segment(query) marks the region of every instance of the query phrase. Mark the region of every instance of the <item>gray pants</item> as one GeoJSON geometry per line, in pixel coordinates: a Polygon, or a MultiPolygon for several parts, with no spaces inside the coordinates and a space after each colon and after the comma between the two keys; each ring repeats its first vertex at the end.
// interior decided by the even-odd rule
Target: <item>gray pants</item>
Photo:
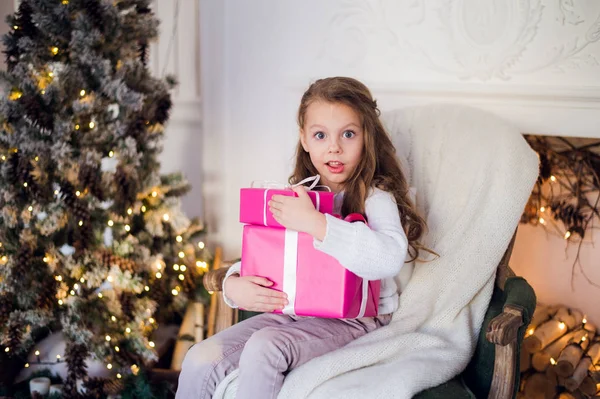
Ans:
{"type": "Polygon", "coordinates": [[[281,388],[286,373],[314,358],[334,350],[390,322],[391,315],[353,319],[334,319],[291,316],[268,313],[264,313],[241,322],[191,347],[185,357],[180,376],[176,399],[211,399],[218,384],[231,372],[239,367],[239,378],[238,399],[251,399],[276,398],[281,388]]]}

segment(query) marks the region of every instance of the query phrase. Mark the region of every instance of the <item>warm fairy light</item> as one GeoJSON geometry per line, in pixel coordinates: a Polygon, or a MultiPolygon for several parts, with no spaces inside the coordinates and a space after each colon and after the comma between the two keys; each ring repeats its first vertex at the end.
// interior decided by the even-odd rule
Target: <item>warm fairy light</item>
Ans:
{"type": "Polygon", "coordinates": [[[130,368],[133,374],[136,375],[139,373],[140,367],[135,364],[130,367],[130,368]]]}
{"type": "Polygon", "coordinates": [[[183,272],[187,270],[185,269],[187,269],[185,265],[181,265],[180,268],[180,270],[183,272]]]}
{"type": "Polygon", "coordinates": [[[178,235],[176,238],[177,243],[178,242],[182,242],[183,239],[182,236],[178,235]]]}
{"type": "Polygon", "coordinates": [[[36,162],[39,161],[39,156],[36,156],[34,159],[36,162]]]}
{"type": "Polygon", "coordinates": [[[534,328],[532,328],[528,330],[528,335],[532,335],[534,332],[534,328]]]}
{"type": "Polygon", "coordinates": [[[75,295],[75,291],[73,290],[71,290],[70,293],[73,297],[75,295]]]}
{"type": "Polygon", "coordinates": [[[2,155],[1,158],[4,162],[6,160],[6,156],[4,155],[2,155]]]}
{"type": "Polygon", "coordinates": [[[77,290],[79,289],[79,284],[75,283],[73,287],[76,291],[77,290]]]}
{"type": "Polygon", "coordinates": [[[40,351],[38,350],[36,350],[34,354],[37,356],[41,355],[40,354],[40,351]]]}
{"type": "Polygon", "coordinates": [[[108,282],[112,282],[113,281],[113,277],[112,276],[108,276],[107,279],[108,282]]]}
{"type": "Polygon", "coordinates": [[[68,5],[69,3],[69,1],[67,0],[62,0],[62,4],[64,5],[68,5]]]}
{"type": "Polygon", "coordinates": [[[20,28],[16,25],[13,26],[14,30],[18,30],[20,28]]]}
{"type": "Polygon", "coordinates": [[[152,197],[157,197],[158,193],[155,191],[154,191],[151,193],[152,197]]]}
{"type": "Polygon", "coordinates": [[[107,369],[110,369],[108,370],[112,369],[112,364],[108,363],[110,364],[107,364],[107,369]]]}
{"type": "Polygon", "coordinates": [[[559,325],[559,329],[561,329],[561,330],[565,329],[566,326],[564,322],[560,322],[559,325]]]}
{"type": "Polygon", "coordinates": [[[95,127],[95,124],[92,120],[89,124],[89,128],[92,129],[95,127]]]}
{"type": "Polygon", "coordinates": [[[9,352],[10,350],[9,346],[8,348],[7,346],[5,349],[5,352],[9,352]]]}
{"type": "Polygon", "coordinates": [[[180,251],[178,254],[179,258],[184,258],[185,256],[184,252],[180,251]]]}
{"type": "Polygon", "coordinates": [[[58,282],[62,281],[62,277],[63,276],[59,275],[55,277],[56,281],[60,281],[58,282]]]}
{"type": "Polygon", "coordinates": [[[146,212],[146,206],[142,206],[141,209],[142,212],[146,212]]]}
{"type": "Polygon", "coordinates": [[[581,343],[582,342],[586,341],[587,337],[585,336],[584,335],[581,339],[581,343]]]}
{"type": "Polygon", "coordinates": [[[209,295],[213,295],[214,293],[214,291],[209,291],[211,290],[207,291],[209,294],[209,295]]]}
{"type": "Polygon", "coordinates": [[[86,91],[82,89],[80,92],[80,96],[83,96],[81,97],[85,96],[86,92],[86,91]]]}
{"type": "Polygon", "coordinates": [[[116,377],[119,379],[123,378],[121,377],[123,376],[119,373],[117,373],[116,377]]]}
{"type": "Polygon", "coordinates": [[[149,286],[145,286],[144,289],[145,291],[149,291],[150,289],[150,287],[149,286]]]}
{"type": "Polygon", "coordinates": [[[162,277],[162,274],[159,272],[156,273],[156,278],[159,279],[162,277]]]}
{"type": "Polygon", "coordinates": [[[78,197],[82,194],[81,193],[80,191],[76,191],[75,195],[78,197]]]}
{"type": "Polygon", "coordinates": [[[98,293],[98,298],[103,298],[103,294],[102,293],[98,293]]]}
{"type": "Polygon", "coordinates": [[[149,321],[151,324],[155,323],[155,319],[151,317],[150,316],[149,321]]]}
{"type": "Polygon", "coordinates": [[[155,347],[155,343],[153,341],[149,341],[149,346],[153,348],[155,347]]]}
{"type": "Polygon", "coordinates": [[[128,326],[125,330],[125,331],[127,334],[131,333],[131,330],[128,326]]]}
{"type": "Polygon", "coordinates": [[[183,281],[185,277],[184,276],[183,274],[179,274],[178,278],[183,281]]]}
{"type": "Polygon", "coordinates": [[[1,257],[0,260],[4,263],[6,263],[8,260],[7,256],[5,255],[1,257]]]}
{"type": "Polygon", "coordinates": [[[82,278],[80,278],[80,282],[83,283],[85,282],[85,280],[82,276],[82,278]]]}
{"type": "Polygon", "coordinates": [[[586,324],[587,323],[587,319],[584,317],[582,321],[583,324],[586,324]]]}
{"type": "Polygon", "coordinates": [[[58,301],[58,304],[62,306],[63,304],[63,302],[60,298],[58,301]]]}
{"type": "Polygon", "coordinates": [[[565,239],[567,239],[571,236],[571,232],[569,231],[567,231],[564,236],[565,239]]]}
{"type": "Polygon", "coordinates": [[[545,224],[545,220],[544,219],[540,217],[539,220],[539,221],[541,224],[545,224]]]}
{"type": "Polygon", "coordinates": [[[33,207],[31,206],[29,206],[28,209],[29,212],[32,212],[33,211],[33,207]]]}
{"type": "Polygon", "coordinates": [[[53,55],[57,55],[59,51],[59,48],[57,47],[52,47],[51,51],[53,55]]]}
{"type": "Polygon", "coordinates": [[[78,124],[76,124],[75,127],[76,130],[79,130],[80,129],[80,125],[78,124]]]}
{"type": "Polygon", "coordinates": [[[27,368],[29,368],[29,363],[26,363],[24,367],[27,368]]]}
{"type": "Polygon", "coordinates": [[[124,229],[128,232],[132,229],[131,228],[129,225],[125,225],[124,229]]]}
{"type": "Polygon", "coordinates": [[[113,316],[115,315],[111,316],[111,320],[114,322],[118,321],[117,320],[115,316],[113,316]]]}
{"type": "Polygon", "coordinates": [[[163,220],[166,221],[170,220],[169,219],[169,216],[166,212],[163,216],[163,220]]]}
{"type": "Polygon", "coordinates": [[[118,352],[120,351],[120,348],[117,346],[115,346],[115,351],[118,352]]]}
{"type": "Polygon", "coordinates": [[[60,361],[61,357],[60,355],[56,355],[57,362],[58,361],[60,361]]]}
{"type": "Polygon", "coordinates": [[[178,291],[175,289],[172,290],[172,295],[175,296],[179,295],[178,294],[178,291]]]}
{"type": "Polygon", "coordinates": [[[174,264],[173,267],[174,270],[177,271],[179,270],[179,266],[178,264],[174,264]]]}
{"type": "Polygon", "coordinates": [[[9,96],[9,99],[14,101],[20,99],[22,97],[22,93],[20,91],[14,90],[16,91],[12,91],[9,96]]]}
{"type": "Polygon", "coordinates": [[[59,190],[55,190],[54,193],[56,195],[60,194],[59,193],[59,190]]]}
{"type": "Polygon", "coordinates": [[[204,242],[200,241],[198,244],[198,246],[200,249],[204,249],[205,245],[204,242]]]}
{"type": "Polygon", "coordinates": [[[111,159],[114,155],[114,151],[109,151],[109,155],[108,153],[109,157],[111,157],[111,159]]]}
{"type": "Polygon", "coordinates": [[[112,220],[108,220],[107,224],[109,224],[107,225],[111,227],[115,224],[114,223],[112,220]]]}
{"type": "Polygon", "coordinates": [[[550,361],[552,365],[556,365],[556,360],[553,358],[551,358],[550,361]]]}
{"type": "Polygon", "coordinates": [[[556,178],[553,174],[550,178],[551,181],[554,182],[556,181],[556,178]]]}
{"type": "Polygon", "coordinates": [[[81,219],[78,223],[79,226],[82,226],[83,225],[83,221],[81,219]]]}
{"type": "Polygon", "coordinates": [[[106,335],[105,338],[106,341],[110,341],[111,339],[112,338],[108,335],[106,335]]]}
{"type": "Polygon", "coordinates": [[[127,211],[127,214],[130,215],[134,212],[133,211],[130,207],[127,211]]]}
{"type": "Polygon", "coordinates": [[[540,209],[540,212],[545,212],[545,207],[542,206],[540,209]]]}
{"type": "Polygon", "coordinates": [[[156,265],[156,266],[158,270],[162,270],[162,265],[159,260],[156,265]]]}
{"type": "Polygon", "coordinates": [[[25,181],[23,184],[24,187],[27,187],[28,185],[27,181],[26,183],[25,181]]]}
{"type": "Polygon", "coordinates": [[[49,72],[48,75],[49,77],[53,77],[54,75],[54,73],[53,72],[49,72]]]}

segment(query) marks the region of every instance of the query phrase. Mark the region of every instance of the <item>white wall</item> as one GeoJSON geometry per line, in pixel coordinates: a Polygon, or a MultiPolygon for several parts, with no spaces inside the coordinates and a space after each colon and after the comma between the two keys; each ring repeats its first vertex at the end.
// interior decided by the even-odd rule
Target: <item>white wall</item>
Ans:
{"type": "MultiPolygon", "coordinates": [[[[258,0],[202,0],[200,14],[202,110],[203,122],[202,143],[204,214],[215,242],[223,244],[226,257],[240,256],[241,230],[238,220],[238,189],[257,179],[286,180],[290,170],[296,136],[295,113],[301,94],[311,81],[321,76],[348,75],[359,78],[371,87],[383,110],[405,105],[439,101],[462,102],[486,108],[508,119],[526,133],[590,136],[600,135],[600,3],[594,0],[565,1],[535,0],[444,0],[428,2],[424,0],[316,0],[294,1],[258,0]]],[[[546,241],[539,229],[527,228],[520,231],[515,258],[516,270],[531,279],[544,300],[552,290],[567,295],[564,271],[568,270],[572,255],[565,261],[547,247],[558,248],[553,241],[546,241]]],[[[577,295],[598,297],[600,290],[579,283],[577,295]]],[[[583,301],[566,296],[554,299],[575,305],[583,301]]],[[[599,254],[591,250],[587,256],[588,267],[599,254]]],[[[600,323],[600,313],[594,319],[600,323]]]]}
{"type": "Polygon", "coordinates": [[[201,168],[202,138],[201,134],[202,128],[200,79],[200,37],[199,33],[200,7],[199,0],[153,0],[152,7],[161,21],[159,38],[151,47],[149,66],[155,76],[174,75],[180,83],[171,95],[174,105],[165,131],[164,150],[161,156],[161,171],[165,173],[182,172],[192,185],[192,190],[182,200],[184,211],[190,216],[202,216],[202,175],[201,168]]]}

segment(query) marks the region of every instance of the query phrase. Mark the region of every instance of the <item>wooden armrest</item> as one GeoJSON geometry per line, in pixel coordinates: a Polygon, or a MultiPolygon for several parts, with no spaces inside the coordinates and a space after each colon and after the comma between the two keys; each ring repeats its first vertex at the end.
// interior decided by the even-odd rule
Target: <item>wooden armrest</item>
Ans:
{"type": "Polygon", "coordinates": [[[495,344],[495,356],[493,378],[488,398],[492,399],[507,399],[512,398],[515,383],[517,358],[517,335],[519,327],[523,326],[522,310],[514,306],[509,305],[505,305],[502,313],[491,320],[486,333],[486,338],[491,342],[495,344]]]}
{"type": "Polygon", "coordinates": [[[222,291],[222,287],[223,281],[229,268],[232,265],[230,264],[226,266],[221,266],[220,268],[213,270],[207,272],[203,277],[203,284],[206,290],[210,292],[218,292],[222,291]]]}

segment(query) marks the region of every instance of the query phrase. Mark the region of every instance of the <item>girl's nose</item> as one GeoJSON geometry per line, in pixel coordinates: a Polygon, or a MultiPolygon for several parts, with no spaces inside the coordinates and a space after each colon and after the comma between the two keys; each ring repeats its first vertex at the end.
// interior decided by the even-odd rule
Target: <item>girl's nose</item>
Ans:
{"type": "Polygon", "coordinates": [[[335,139],[330,140],[329,145],[329,152],[332,153],[337,153],[341,152],[341,147],[337,139],[333,138],[335,139]]]}

